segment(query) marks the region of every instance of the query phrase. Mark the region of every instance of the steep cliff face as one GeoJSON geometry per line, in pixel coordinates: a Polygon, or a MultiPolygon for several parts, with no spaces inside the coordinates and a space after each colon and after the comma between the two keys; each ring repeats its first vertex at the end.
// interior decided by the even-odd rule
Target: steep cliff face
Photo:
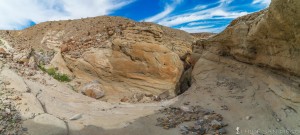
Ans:
{"type": "Polygon", "coordinates": [[[229,55],[240,61],[244,62],[268,67],[297,75],[300,75],[300,22],[300,1],[296,0],[280,1],[282,0],[273,0],[269,8],[265,10],[238,18],[231,23],[223,32],[207,41],[199,41],[198,44],[204,46],[209,45],[212,52],[221,54],[222,55],[229,55]]]}

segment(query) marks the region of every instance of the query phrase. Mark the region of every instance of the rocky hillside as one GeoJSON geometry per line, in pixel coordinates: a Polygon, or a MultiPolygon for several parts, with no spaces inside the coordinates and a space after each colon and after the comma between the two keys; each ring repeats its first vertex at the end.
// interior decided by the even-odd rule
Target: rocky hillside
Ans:
{"type": "Polygon", "coordinates": [[[52,68],[56,68],[60,73],[65,74],[72,78],[73,86],[76,91],[80,91],[95,98],[99,98],[105,93],[103,100],[112,99],[118,101],[123,98],[129,98],[137,94],[157,95],[164,93],[168,96],[172,97],[186,90],[189,86],[181,86],[179,82],[185,80],[186,78],[181,79],[181,77],[190,66],[186,61],[187,54],[192,52],[192,45],[194,37],[185,32],[150,23],[138,23],[131,20],[118,17],[112,17],[104,16],[102,17],[90,18],[78,20],[41,23],[33,27],[20,31],[1,31],[2,35],[9,43],[12,47],[16,48],[18,53],[13,56],[14,61],[19,62],[26,62],[32,59],[40,66],[45,66],[47,69],[52,68]],[[101,91],[90,91],[84,86],[97,81],[97,87],[101,88],[101,91]]]}
{"type": "Polygon", "coordinates": [[[191,35],[195,37],[196,38],[198,39],[196,40],[206,39],[210,38],[218,34],[214,33],[203,32],[201,33],[191,33],[191,35]]]}

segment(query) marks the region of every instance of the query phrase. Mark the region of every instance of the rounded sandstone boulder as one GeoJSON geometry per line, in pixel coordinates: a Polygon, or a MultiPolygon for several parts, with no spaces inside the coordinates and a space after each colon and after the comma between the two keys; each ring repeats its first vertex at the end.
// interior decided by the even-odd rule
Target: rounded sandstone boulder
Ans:
{"type": "Polygon", "coordinates": [[[105,94],[104,87],[103,89],[102,83],[101,85],[99,81],[93,81],[91,82],[86,84],[82,87],[81,92],[83,94],[90,97],[97,99],[102,98],[105,94]]]}

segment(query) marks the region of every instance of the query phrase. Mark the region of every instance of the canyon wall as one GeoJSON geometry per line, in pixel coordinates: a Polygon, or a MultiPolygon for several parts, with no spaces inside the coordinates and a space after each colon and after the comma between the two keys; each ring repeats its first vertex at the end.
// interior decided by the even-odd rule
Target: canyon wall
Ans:
{"type": "Polygon", "coordinates": [[[273,0],[269,8],[259,12],[240,17],[233,21],[231,23],[223,32],[208,40],[197,41],[199,46],[207,47],[213,53],[225,56],[231,56],[237,60],[243,62],[258,65],[263,67],[267,67],[295,75],[300,76],[300,18],[300,1],[296,0],[289,0],[285,1],[279,0],[273,0]]]}

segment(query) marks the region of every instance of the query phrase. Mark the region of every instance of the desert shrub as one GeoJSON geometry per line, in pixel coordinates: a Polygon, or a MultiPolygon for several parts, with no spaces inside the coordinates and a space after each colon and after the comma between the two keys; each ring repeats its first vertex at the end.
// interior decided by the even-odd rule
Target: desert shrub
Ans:
{"type": "Polygon", "coordinates": [[[51,76],[55,79],[61,82],[69,82],[72,80],[65,74],[58,73],[56,69],[55,68],[51,68],[47,69],[42,65],[38,65],[38,66],[42,71],[47,73],[47,74],[51,76]]]}

